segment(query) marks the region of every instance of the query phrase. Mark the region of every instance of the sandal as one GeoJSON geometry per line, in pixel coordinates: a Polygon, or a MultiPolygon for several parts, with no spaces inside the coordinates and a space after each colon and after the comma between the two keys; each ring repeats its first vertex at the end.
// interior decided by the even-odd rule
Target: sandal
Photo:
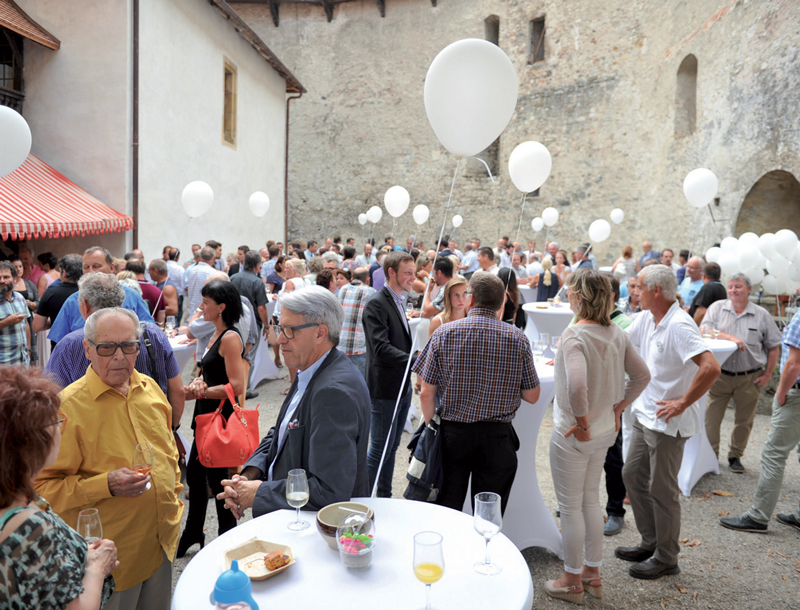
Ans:
{"type": "Polygon", "coordinates": [[[602,598],[602,585],[601,578],[583,578],[582,576],[581,581],[584,587],[585,592],[594,597],[599,599],[602,598]],[[594,586],[592,583],[600,583],[594,586]]]}
{"type": "Polygon", "coordinates": [[[545,582],[545,589],[548,595],[554,598],[571,602],[579,605],[583,605],[584,591],[582,586],[575,585],[568,587],[554,587],[555,580],[549,580],[545,582]]]}
{"type": "Polygon", "coordinates": [[[285,390],[281,392],[281,395],[288,395],[289,392],[291,388],[291,386],[285,390]]]}

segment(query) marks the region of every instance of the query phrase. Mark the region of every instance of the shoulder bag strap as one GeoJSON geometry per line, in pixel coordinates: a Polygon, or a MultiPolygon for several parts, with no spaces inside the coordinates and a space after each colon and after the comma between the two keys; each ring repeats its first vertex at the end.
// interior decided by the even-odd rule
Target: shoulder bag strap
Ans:
{"type": "Polygon", "coordinates": [[[142,336],[144,339],[144,343],[148,353],[151,366],[151,370],[153,378],[160,387],[162,386],[158,377],[158,372],[153,345],[148,333],[144,322],[140,322],[140,326],[142,331],[142,336]]]}

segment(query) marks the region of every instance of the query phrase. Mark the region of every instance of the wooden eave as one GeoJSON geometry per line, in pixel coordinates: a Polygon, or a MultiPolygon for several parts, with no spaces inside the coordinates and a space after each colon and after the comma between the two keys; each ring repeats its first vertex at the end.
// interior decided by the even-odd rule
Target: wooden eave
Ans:
{"type": "Polygon", "coordinates": [[[0,0],[0,26],[4,27],[30,40],[53,50],[58,50],[61,44],[59,40],[31,18],[12,0],[0,0]]]}
{"type": "MultiPolygon", "coordinates": [[[[231,3],[244,3],[267,4],[275,26],[279,27],[279,7],[282,2],[290,2],[310,4],[321,6],[325,13],[328,22],[331,22],[333,18],[333,10],[335,5],[355,1],[353,0],[230,0],[231,3]]],[[[385,17],[386,7],[386,0],[375,0],[375,2],[381,17],[385,17]]],[[[430,0],[433,7],[437,7],[437,0],[430,0]]]]}

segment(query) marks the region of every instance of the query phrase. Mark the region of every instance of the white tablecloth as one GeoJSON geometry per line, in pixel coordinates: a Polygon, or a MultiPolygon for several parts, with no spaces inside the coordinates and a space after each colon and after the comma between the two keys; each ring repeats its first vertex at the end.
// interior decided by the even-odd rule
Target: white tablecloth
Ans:
{"type": "Polygon", "coordinates": [[[187,363],[193,360],[195,352],[196,346],[193,342],[190,346],[180,342],[188,340],[186,335],[177,335],[169,339],[169,342],[172,348],[177,361],[179,371],[183,371],[187,363]]]}
{"type": "Polygon", "coordinates": [[[253,597],[262,609],[334,609],[373,608],[384,610],[424,607],[426,587],[413,576],[413,536],[420,531],[433,530],[443,535],[444,577],[432,586],[432,606],[441,609],[494,608],[529,610],[533,602],[533,588],[529,568],[517,548],[501,533],[489,545],[492,561],[502,566],[502,573],[491,577],[482,576],[473,570],[473,564],[484,557],[484,540],[474,531],[472,517],[432,504],[395,499],[372,498],[359,500],[373,507],[375,513],[377,540],[372,565],[365,571],[348,570],[341,564],[338,553],[330,549],[316,530],[314,512],[301,512],[302,517],[313,525],[302,532],[289,531],[286,526],[294,517],[294,511],[278,511],[244,523],[211,542],[192,559],[183,572],[173,593],[172,610],[196,610],[210,607],[209,596],[217,578],[223,571],[223,555],[226,550],[255,537],[291,546],[297,563],[283,573],[267,580],[253,583],[253,597]]]}
{"type": "Polygon", "coordinates": [[[537,296],[538,292],[538,288],[533,288],[526,286],[518,286],[518,290],[520,295],[521,304],[530,303],[535,303],[537,296]]]}
{"type": "Polygon", "coordinates": [[[525,332],[530,340],[538,340],[538,333],[548,333],[552,337],[560,336],[568,326],[574,315],[568,304],[563,304],[557,308],[551,306],[546,309],[537,308],[535,304],[528,303],[523,305],[523,309],[526,313],[529,322],[526,326],[525,332]]]}

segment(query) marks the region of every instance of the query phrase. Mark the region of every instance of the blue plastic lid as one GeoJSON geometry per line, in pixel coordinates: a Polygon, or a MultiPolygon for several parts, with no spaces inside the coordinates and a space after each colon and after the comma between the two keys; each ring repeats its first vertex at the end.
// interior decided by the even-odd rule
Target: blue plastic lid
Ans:
{"type": "Polygon", "coordinates": [[[216,603],[229,604],[237,602],[247,602],[254,610],[258,610],[258,606],[252,598],[252,584],[249,577],[243,572],[239,570],[238,560],[233,560],[230,569],[222,573],[218,578],[215,584],[213,596],[216,603]]]}

